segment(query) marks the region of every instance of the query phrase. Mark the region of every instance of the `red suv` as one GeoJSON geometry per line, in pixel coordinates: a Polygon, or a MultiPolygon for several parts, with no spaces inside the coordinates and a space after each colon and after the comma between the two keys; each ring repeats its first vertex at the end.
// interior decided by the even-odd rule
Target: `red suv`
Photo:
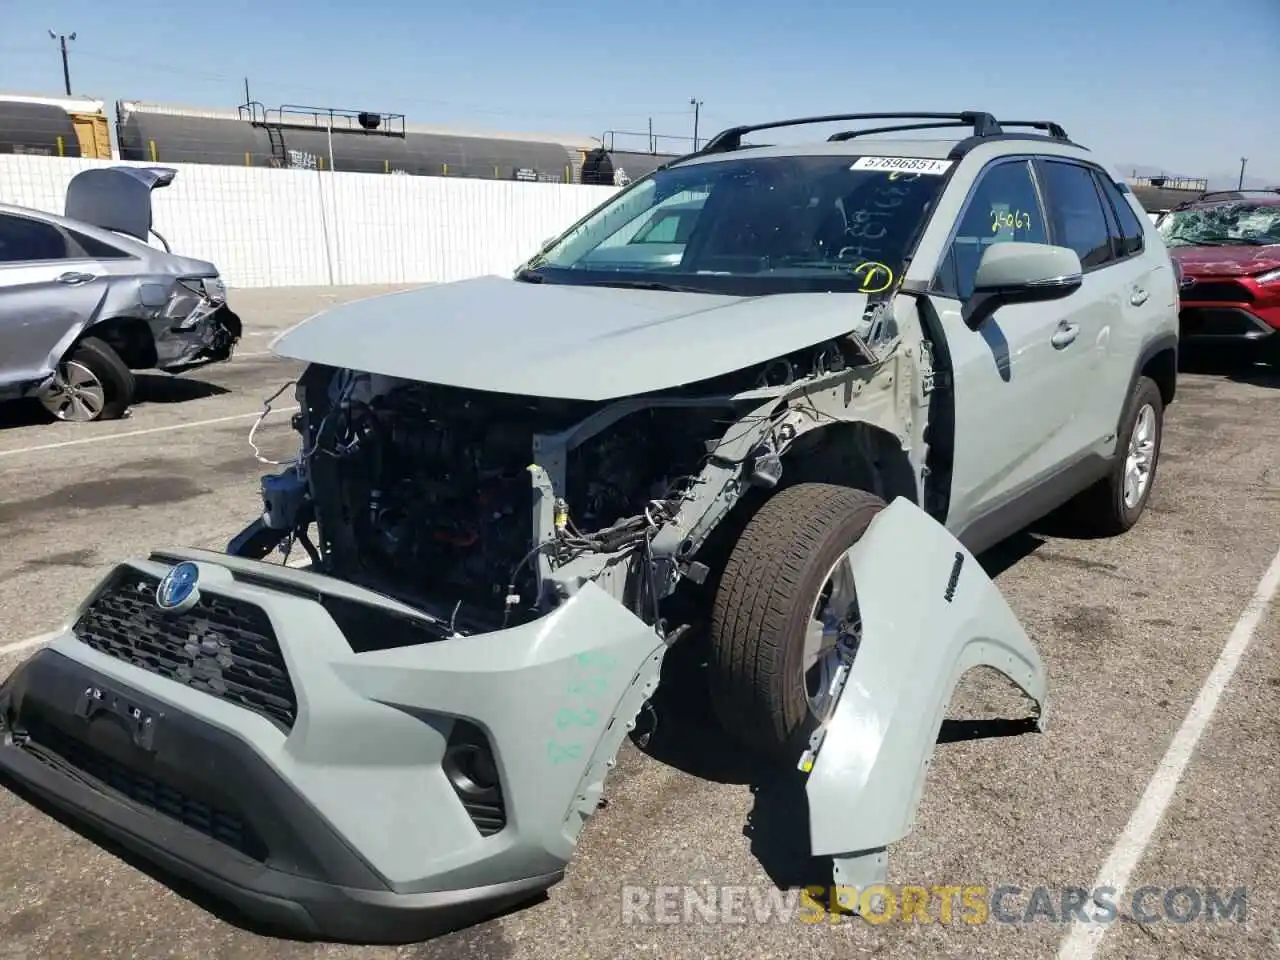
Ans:
{"type": "Polygon", "coordinates": [[[1181,337],[1189,342],[1232,342],[1259,343],[1274,362],[1280,363],[1280,188],[1261,191],[1237,191],[1205,194],[1170,211],[1158,220],[1159,230],[1180,273],[1181,337]]]}

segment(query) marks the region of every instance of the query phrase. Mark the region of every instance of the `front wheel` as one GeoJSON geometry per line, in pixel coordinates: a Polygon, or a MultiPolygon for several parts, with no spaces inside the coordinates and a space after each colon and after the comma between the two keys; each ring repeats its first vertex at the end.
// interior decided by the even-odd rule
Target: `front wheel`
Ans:
{"type": "Polygon", "coordinates": [[[122,417],[132,401],[135,390],[135,379],[128,367],[108,344],[96,338],[86,337],[77,343],[56,367],[53,382],[38,395],[38,399],[47,411],[58,420],[69,422],[87,422],[116,419],[122,417]]]}
{"type": "Polygon", "coordinates": [[[709,681],[712,708],[723,729],[752,750],[782,761],[796,761],[816,726],[829,719],[835,704],[832,685],[841,664],[851,663],[860,641],[861,624],[852,569],[847,553],[886,504],[882,499],[864,491],[822,483],[803,483],[779,491],[762,506],[741,534],[724,569],[713,606],[710,628],[711,651],[709,681]]]}

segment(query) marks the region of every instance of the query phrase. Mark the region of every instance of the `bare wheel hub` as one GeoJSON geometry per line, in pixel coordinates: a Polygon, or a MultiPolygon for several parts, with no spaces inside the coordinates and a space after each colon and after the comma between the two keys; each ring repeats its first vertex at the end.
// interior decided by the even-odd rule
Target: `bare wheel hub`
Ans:
{"type": "Polygon", "coordinates": [[[53,382],[41,392],[39,399],[46,410],[59,420],[73,422],[86,422],[98,417],[105,405],[105,389],[102,383],[88,367],[75,361],[65,361],[56,368],[53,382]]]}

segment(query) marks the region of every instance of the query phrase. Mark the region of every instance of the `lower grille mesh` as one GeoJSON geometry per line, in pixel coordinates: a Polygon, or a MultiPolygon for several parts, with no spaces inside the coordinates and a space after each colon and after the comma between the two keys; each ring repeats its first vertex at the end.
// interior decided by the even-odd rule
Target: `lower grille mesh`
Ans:
{"type": "Polygon", "coordinates": [[[137,804],[147,807],[211,838],[259,862],[266,862],[267,846],[238,815],[213,807],[201,800],[118,762],[85,743],[36,718],[29,718],[23,722],[26,750],[46,763],[54,763],[54,758],[103,784],[137,804]]]}

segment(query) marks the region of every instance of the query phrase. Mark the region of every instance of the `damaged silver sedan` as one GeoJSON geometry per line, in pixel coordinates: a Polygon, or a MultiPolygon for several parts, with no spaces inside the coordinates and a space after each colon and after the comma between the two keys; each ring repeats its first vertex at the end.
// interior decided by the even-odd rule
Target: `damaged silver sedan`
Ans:
{"type": "Polygon", "coordinates": [[[1016,618],[973,555],[1078,494],[1079,520],[1114,532],[1134,525],[1150,493],[1163,397],[1172,398],[1165,312],[1118,341],[1128,353],[1086,382],[1076,367],[1054,373],[1027,344],[1067,314],[1086,321],[1079,258],[1069,247],[1014,241],[989,246],[963,300],[930,283],[955,257],[956,229],[993,160],[1032,148],[1074,161],[1086,153],[1068,142],[1015,139],[980,114],[975,137],[958,144],[876,141],[877,156],[845,140],[790,148],[740,148],[741,130],[623,190],[508,278],[484,277],[341,305],[283,334],[272,350],[307,366],[296,388],[297,458],[262,481],[263,512],[220,553],[172,548],[118,566],[70,616],[61,635],[0,687],[0,768],[29,789],[249,914],[299,934],[371,942],[412,940],[491,916],[559,881],[623,742],[649,708],[673,644],[706,644],[713,710],[743,748],[806,772],[812,853],[832,857],[836,883],[860,889],[887,877],[886,849],[909,831],[944,713],[959,676],[976,665],[997,669],[1028,696],[1037,726],[1046,722],[1046,670],[1016,618]],[[271,560],[303,551],[305,568],[271,560]]]}
{"type": "Polygon", "coordinates": [[[229,359],[241,333],[241,320],[227,306],[225,287],[214,264],[174,254],[152,225],[151,191],[170,185],[177,172],[166,167],[90,167],[68,183],[64,217],[0,203],[0,401],[33,396],[58,420],[80,422],[114,419],[124,415],[136,395],[133,371],[153,369],[175,374],[229,359]],[[165,249],[148,244],[154,235],[165,249]]]}

